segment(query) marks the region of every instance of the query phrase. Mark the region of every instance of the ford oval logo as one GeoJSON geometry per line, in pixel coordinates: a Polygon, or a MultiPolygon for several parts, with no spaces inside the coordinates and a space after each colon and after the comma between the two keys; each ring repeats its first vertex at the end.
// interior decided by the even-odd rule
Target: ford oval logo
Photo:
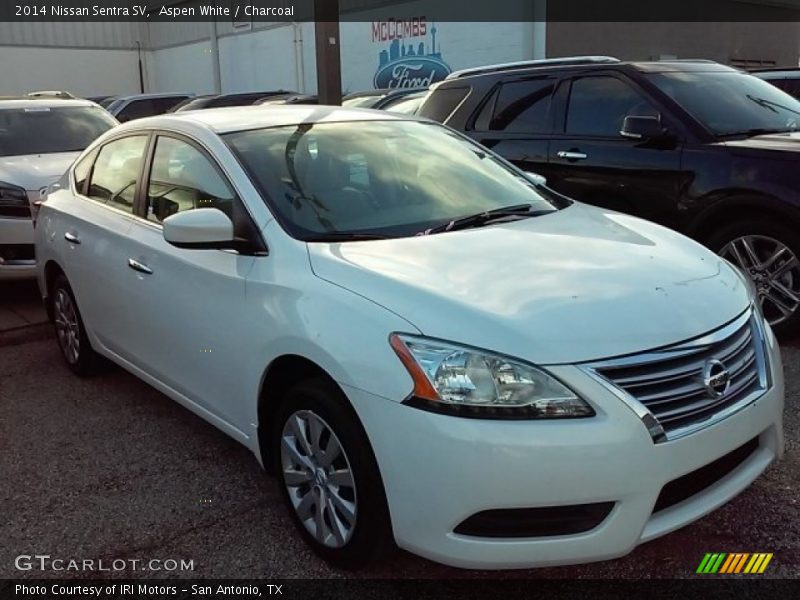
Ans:
{"type": "Polygon", "coordinates": [[[706,362],[703,372],[703,382],[706,389],[712,397],[721,397],[727,392],[730,386],[730,373],[721,361],[712,359],[706,362]]]}
{"type": "Polygon", "coordinates": [[[406,57],[400,60],[385,65],[376,72],[374,79],[374,85],[376,89],[387,88],[393,89],[406,88],[428,87],[433,83],[443,80],[451,71],[450,67],[442,61],[422,56],[424,57],[406,57]]]}

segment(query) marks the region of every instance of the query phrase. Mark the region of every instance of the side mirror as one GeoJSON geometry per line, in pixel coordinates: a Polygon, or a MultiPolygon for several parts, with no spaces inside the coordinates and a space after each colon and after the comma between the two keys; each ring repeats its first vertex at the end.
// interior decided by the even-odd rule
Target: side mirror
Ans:
{"type": "Polygon", "coordinates": [[[227,215],[218,209],[214,208],[200,208],[176,213],[166,218],[163,222],[163,237],[169,243],[179,248],[192,249],[233,249],[237,245],[234,239],[233,224],[227,215]]]}
{"type": "Polygon", "coordinates": [[[525,171],[526,177],[534,184],[542,186],[546,186],[548,180],[543,176],[536,173],[525,171]]]}
{"type": "Polygon", "coordinates": [[[662,127],[660,117],[654,116],[637,116],[629,115],[624,118],[623,126],[620,135],[627,138],[643,140],[660,137],[664,135],[664,128],[662,127]]]}

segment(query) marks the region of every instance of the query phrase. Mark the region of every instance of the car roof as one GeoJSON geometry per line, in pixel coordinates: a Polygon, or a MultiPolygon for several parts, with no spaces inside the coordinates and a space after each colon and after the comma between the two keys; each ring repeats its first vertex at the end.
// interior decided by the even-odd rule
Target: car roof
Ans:
{"type": "Polygon", "coordinates": [[[184,93],[179,92],[175,93],[153,93],[135,94],[116,97],[116,101],[122,101],[146,99],[153,99],[169,97],[183,97],[185,98],[194,97],[194,93],[184,93]]]}
{"type": "Polygon", "coordinates": [[[442,83],[446,87],[457,86],[459,82],[468,81],[474,78],[492,77],[499,74],[511,75],[535,72],[566,71],[578,69],[594,69],[627,68],[649,73],[684,72],[741,72],[740,70],[707,59],[680,59],[657,61],[622,61],[613,57],[597,56],[587,56],[585,57],[569,57],[515,62],[465,69],[451,73],[442,83]]]}
{"type": "Polygon", "coordinates": [[[70,107],[95,107],[99,105],[91,101],[83,99],[66,99],[50,97],[38,97],[36,98],[0,98],[0,109],[11,109],[41,107],[51,108],[70,107]]]}
{"type": "Polygon", "coordinates": [[[122,125],[114,130],[161,128],[201,125],[219,134],[273,127],[330,122],[346,122],[392,120],[412,120],[401,115],[395,116],[384,112],[365,109],[345,108],[338,106],[314,105],[267,105],[215,108],[199,111],[188,111],[184,113],[172,113],[139,119],[122,125]]]}

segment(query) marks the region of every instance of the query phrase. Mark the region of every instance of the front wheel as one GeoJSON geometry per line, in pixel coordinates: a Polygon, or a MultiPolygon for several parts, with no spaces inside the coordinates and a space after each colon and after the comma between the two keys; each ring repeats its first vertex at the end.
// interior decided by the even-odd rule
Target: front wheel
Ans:
{"type": "Polygon", "coordinates": [[[391,533],[387,504],[380,474],[366,434],[343,394],[333,384],[320,380],[298,383],[289,390],[278,409],[272,447],[285,501],[301,534],[314,551],[331,564],[340,568],[353,569],[365,566],[384,554],[391,546],[391,533]]]}
{"type": "Polygon", "coordinates": [[[743,270],[754,283],[764,316],[779,336],[791,335],[800,331],[800,236],[786,226],[769,221],[741,222],[724,228],[715,234],[709,242],[710,248],[743,270]]]}

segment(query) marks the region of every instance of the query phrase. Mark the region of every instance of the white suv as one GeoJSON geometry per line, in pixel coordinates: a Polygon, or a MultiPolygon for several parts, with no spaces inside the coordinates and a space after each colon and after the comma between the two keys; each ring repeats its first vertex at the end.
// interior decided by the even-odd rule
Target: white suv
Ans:
{"type": "Polygon", "coordinates": [[[42,199],[49,185],[57,180],[86,146],[117,123],[107,112],[91,102],[43,97],[39,99],[0,100],[0,279],[34,277],[35,263],[31,217],[31,206],[42,199]]]}
{"type": "Polygon", "coordinates": [[[248,447],[278,477],[289,510],[302,535],[326,560],[352,568],[373,558],[392,541],[427,558],[462,567],[511,568],[609,559],[701,517],[742,491],[782,453],[783,376],[778,348],[746,278],[723,259],[677,233],[638,218],[576,203],[555,193],[476,143],[436,123],[374,111],[316,106],[217,109],[152,118],[122,125],[93,144],[45,200],[35,227],[40,287],[54,317],[59,345],[69,367],[82,376],[94,371],[101,357],[110,358],[248,447]]]}

